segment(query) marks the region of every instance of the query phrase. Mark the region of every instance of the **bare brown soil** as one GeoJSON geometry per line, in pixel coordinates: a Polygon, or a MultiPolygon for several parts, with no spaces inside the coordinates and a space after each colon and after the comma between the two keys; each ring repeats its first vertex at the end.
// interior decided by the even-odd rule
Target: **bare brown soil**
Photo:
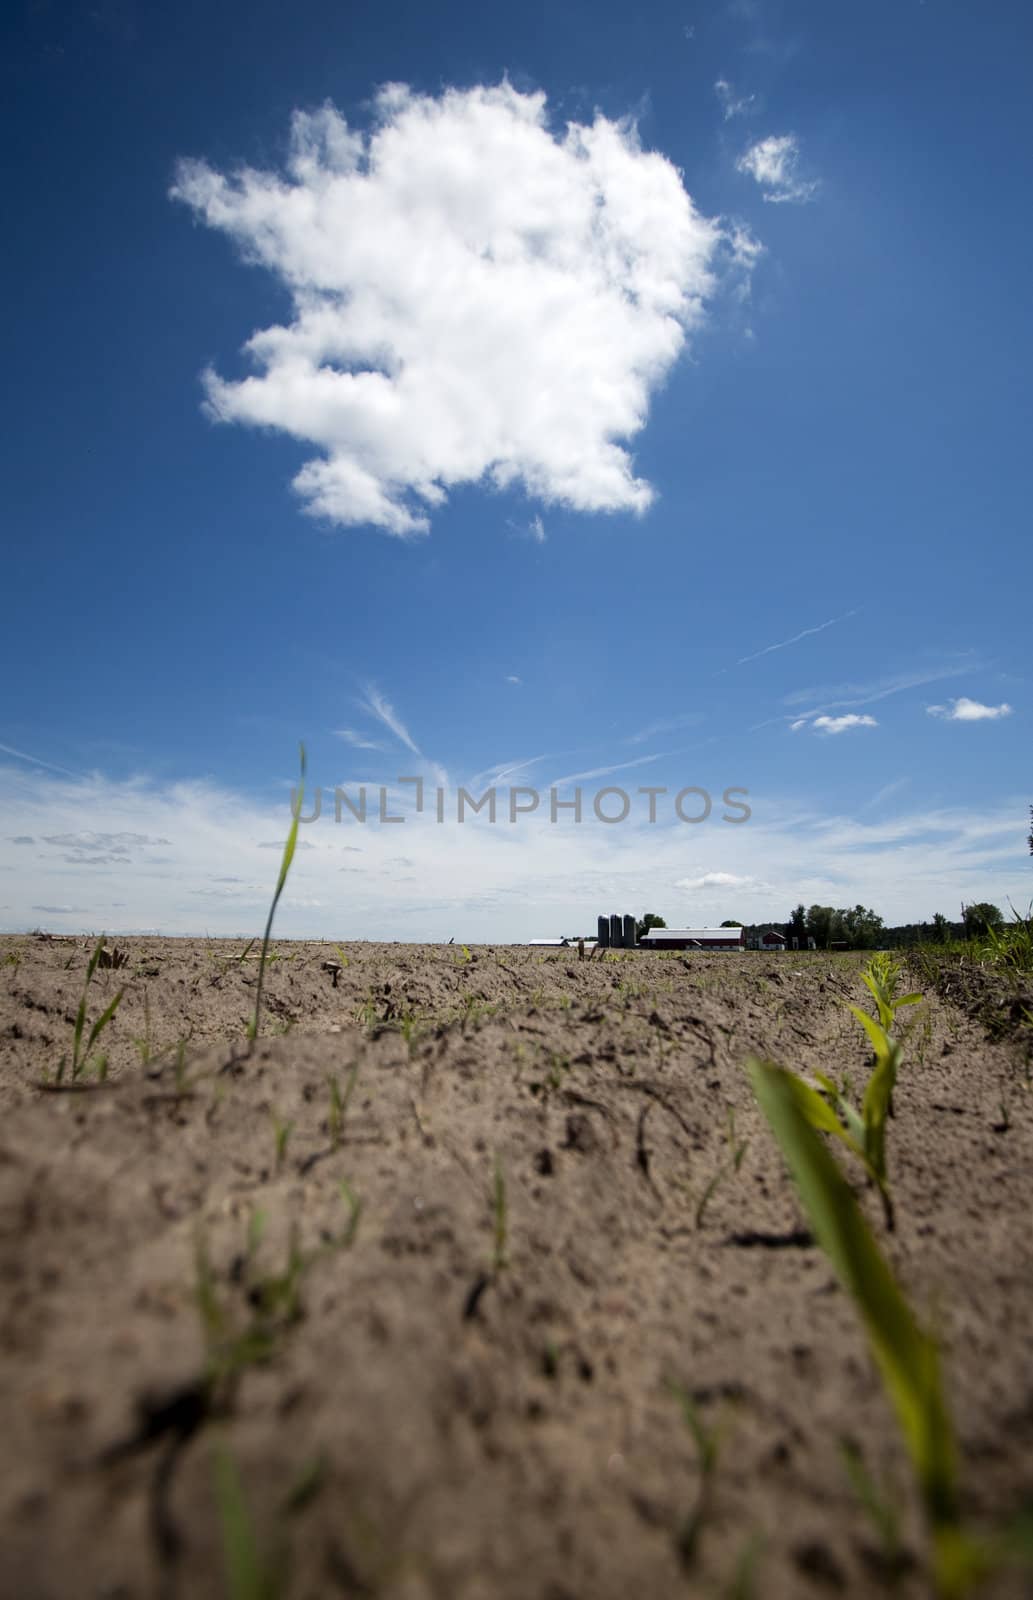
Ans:
{"type": "MultiPolygon", "coordinates": [[[[403,1600],[622,1600],[626,1597],[876,1595],[889,1589],[878,1541],[846,1474],[840,1440],[851,1439],[902,1513],[906,1553],[895,1594],[925,1595],[924,1549],[907,1462],[852,1307],[813,1242],[771,1136],[753,1105],[742,1063],[752,1050],[797,1068],[866,1075],[866,1042],[842,1001],[863,997],[857,958],[636,954],[578,962],[575,951],[346,944],[339,973],[334,946],[278,944],[261,1039],[246,1050],[257,964],[227,959],[240,945],[131,938],[126,967],[96,973],[90,1019],[125,985],[122,1005],[105,1037],[110,1076],[52,1082],[70,1040],[90,947],[84,939],[0,939],[0,1141],[0,1594],[21,1600],[279,1593],[229,1584],[214,1463],[235,1462],[258,1545],[290,1557],[282,1593],[305,1600],[337,1595],[403,1600]],[[700,1492],[699,1455],[671,1384],[687,1391],[720,1447],[693,1551],[685,1535],[700,1492]],[[200,1250],[210,1262],[207,1323],[199,1311],[200,1250]],[[335,1133],[329,1079],[348,1102],[335,1133]],[[266,1230],[249,1253],[249,1221],[259,1212],[266,1230]]],[[[888,1238],[872,1193],[861,1199],[915,1307],[939,1332],[961,1446],[965,1512],[977,1522],[998,1522],[1033,1500],[1033,1101],[1021,1056],[935,996],[915,1010],[888,1143],[899,1229],[888,1238]]],[[[999,1577],[986,1594],[1021,1596],[1025,1580],[999,1577]]]]}

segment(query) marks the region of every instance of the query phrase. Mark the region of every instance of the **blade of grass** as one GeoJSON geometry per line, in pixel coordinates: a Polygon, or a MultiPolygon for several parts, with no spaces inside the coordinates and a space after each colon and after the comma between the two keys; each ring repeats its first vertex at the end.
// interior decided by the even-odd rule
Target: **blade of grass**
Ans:
{"type": "Polygon", "coordinates": [[[97,1021],[93,1025],[87,1040],[86,1051],[87,1058],[94,1044],[103,1030],[112,1019],[124,995],[124,989],[119,991],[97,1021]]]}
{"type": "Polygon", "coordinates": [[[959,1545],[955,1439],[942,1386],[938,1347],[919,1327],[871,1233],[838,1166],[812,1128],[799,1094],[799,1080],[783,1069],[751,1057],[748,1069],[756,1098],[779,1143],[816,1236],[861,1315],[872,1352],[907,1445],[934,1542],[943,1593],[963,1593],[963,1589],[949,1587],[959,1545]]]}
{"type": "Polygon", "coordinates": [[[260,954],[254,1015],[248,1029],[248,1038],[252,1041],[258,1037],[260,1022],[264,975],[274,917],[279,900],[286,882],[296,849],[300,814],[304,804],[304,788],[306,769],[306,755],[304,743],[299,745],[300,757],[300,783],[291,826],[286,840],[278,878],[266,925],[260,954]]]}
{"type": "Polygon", "coordinates": [[[493,1219],[493,1269],[496,1275],[504,1269],[507,1264],[508,1210],[505,1179],[500,1160],[496,1157],[494,1167],[492,1201],[493,1219]]]}
{"type": "Polygon", "coordinates": [[[262,1556],[234,1457],[227,1446],[220,1442],[215,1451],[215,1493],[221,1526],[228,1593],[231,1600],[274,1600],[283,1591],[279,1575],[262,1556]]]}

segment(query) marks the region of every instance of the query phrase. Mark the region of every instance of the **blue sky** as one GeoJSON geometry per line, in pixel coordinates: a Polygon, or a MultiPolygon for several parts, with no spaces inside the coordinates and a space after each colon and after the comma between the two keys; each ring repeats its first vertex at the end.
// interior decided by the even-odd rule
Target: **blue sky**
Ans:
{"type": "Polygon", "coordinates": [[[534,7],[300,4],[161,8],[104,0],[93,9],[36,4],[8,10],[2,54],[9,239],[3,257],[5,614],[0,759],[0,926],[240,932],[258,924],[274,875],[301,738],[314,785],[386,786],[405,824],[309,824],[279,923],[284,933],[506,939],[590,926],[597,910],[656,908],[673,923],[786,917],[796,900],[873,904],[890,922],[956,911],[962,899],[1028,904],[1030,527],[1029,400],[1033,14],[1021,3],[774,4],[534,7]],[[541,789],[540,811],[514,823],[454,819],[457,786],[493,776],[541,789]],[[626,786],[634,805],[620,826],[595,821],[591,797],[605,784],[626,786]],[[416,813],[400,775],[446,788],[446,823],[416,813]],[[715,797],[705,824],[679,824],[670,800],[689,785],[715,797]],[[548,821],[548,787],[583,788],[585,821],[548,821]],[[726,787],[749,790],[749,822],[719,821],[726,787]],[[653,825],[637,787],[670,790],[653,825]]]}

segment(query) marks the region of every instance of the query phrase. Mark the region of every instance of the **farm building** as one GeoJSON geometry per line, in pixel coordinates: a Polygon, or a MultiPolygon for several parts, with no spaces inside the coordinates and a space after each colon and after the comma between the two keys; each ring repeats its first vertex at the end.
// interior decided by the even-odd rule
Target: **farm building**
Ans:
{"type": "Polygon", "coordinates": [[[762,932],[753,932],[748,941],[748,948],[756,950],[769,951],[780,951],[788,949],[788,940],[780,930],[768,928],[762,932]]]}
{"type": "Polygon", "coordinates": [[[738,950],[746,947],[743,927],[688,929],[665,928],[651,928],[639,941],[639,948],[655,950],[690,949],[725,950],[738,950]]]}

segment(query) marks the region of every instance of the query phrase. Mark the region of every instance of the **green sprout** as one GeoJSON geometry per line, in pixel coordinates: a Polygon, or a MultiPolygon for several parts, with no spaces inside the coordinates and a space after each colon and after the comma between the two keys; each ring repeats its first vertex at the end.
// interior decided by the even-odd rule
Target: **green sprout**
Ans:
{"type": "Polygon", "coordinates": [[[221,1441],[216,1446],[214,1458],[215,1495],[221,1527],[227,1589],[230,1600],[277,1600],[285,1591],[285,1563],[281,1554],[271,1559],[262,1553],[235,1459],[227,1444],[221,1441]]]}
{"type": "Polygon", "coordinates": [[[289,1139],[294,1125],[292,1121],[282,1122],[274,1112],[273,1116],[274,1130],[275,1168],[277,1174],[281,1171],[285,1161],[289,1139]]]}
{"type": "Polygon", "coordinates": [[[350,1070],[342,1095],[338,1079],[329,1075],[327,1080],[330,1098],[330,1106],[328,1116],[328,1130],[333,1148],[337,1149],[341,1141],[348,1108],[358,1077],[358,1064],[350,1070]]]}
{"type": "Polygon", "coordinates": [[[868,1470],[857,1445],[848,1439],[841,1439],[840,1446],[847,1473],[856,1497],[865,1511],[879,1539],[883,1570],[892,1583],[901,1575],[905,1564],[899,1512],[891,1489],[877,1484],[868,1470]]]}
{"type": "MultiPolygon", "coordinates": [[[[876,952],[860,976],[875,998],[879,1014],[879,1022],[884,1030],[889,1031],[894,1024],[896,1011],[901,1007],[919,1003],[923,997],[919,992],[900,996],[896,995],[901,973],[901,965],[886,952],[876,952]]],[[[851,1005],[851,1010],[864,1022],[864,1014],[851,1005]]]]}
{"type": "Polygon", "coordinates": [[[903,1053],[901,1043],[890,1035],[899,1008],[921,1002],[921,994],[897,995],[901,966],[884,951],[874,955],[861,976],[876,1002],[878,1019],[852,1004],[848,1008],[867,1032],[874,1054],[874,1064],[863,1093],[860,1111],[850,1101],[845,1084],[839,1086],[825,1073],[814,1073],[821,1092],[799,1079],[799,1104],[813,1127],[839,1138],[860,1161],[880,1194],[887,1228],[894,1230],[895,1215],[888,1177],[886,1154],[886,1123],[892,1107],[892,1098],[903,1053]]]}
{"type": "Polygon", "coordinates": [[[702,1529],[709,1507],[713,1481],[718,1461],[720,1441],[719,1431],[706,1425],[692,1397],[686,1387],[670,1379],[667,1386],[680,1405],[683,1417],[696,1445],[700,1482],[695,1504],[684,1520],[678,1536],[678,1552],[684,1568],[692,1567],[697,1556],[702,1529]]]}
{"type": "Polygon", "coordinates": [[[961,1527],[957,1487],[957,1448],[942,1382],[938,1347],[918,1324],[878,1246],[839,1167],[815,1131],[802,1081],[778,1066],[751,1057],[748,1068],[755,1096],[780,1146],[816,1236],[860,1314],[871,1351],[902,1433],[917,1483],[932,1544],[933,1570],[938,1593],[946,1600],[958,1600],[987,1569],[988,1552],[961,1527]]]}
{"type": "Polygon", "coordinates": [[[355,1238],[362,1212],[362,1201],[355,1194],[346,1180],[340,1179],[339,1187],[342,1198],[349,1209],[348,1221],[342,1234],[332,1241],[331,1249],[349,1249],[355,1238]]]}
{"type": "Polygon", "coordinates": [[[146,1068],[150,1063],[153,1054],[151,1024],[151,1018],[148,989],[144,988],[144,1035],[140,1037],[134,1037],[134,1042],[140,1055],[142,1066],[146,1068]]]}
{"type": "Polygon", "coordinates": [[[702,1228],[705,1215],[710,1200],[723,1180],[728,1176],[738,1173],[748,1148],[749,1140],[738,1140],[736,1135],[734,1107],[729,1106],[726,1139],[728,1154],[728,1160],[720,1166],[704,1188],[698,1204],[695,1216],[695,1225],[698,1230],[702,1228]]]}
{"type": "MultiPolygon", "coordinates": [[[[83,1036],[85,1029],[89,987],[99,962],[104,943],[102,934],[90,959],[73,1029],[73,1043],[70,1074],[73,1081],[79,1079],[86,1070],[93,1047],[105,1029],[111,1022],[123,997],[124,989],[120,989],[101,1015],[93,1025],[83,1047],[83,1036]]],[[[101,1079],[106,1077],[107,1059],[102,1053],[95,1064],[98,1075],[101,1079]]],[[[57,1083],[63,1082],[68,1059],[66,1055],[61,1061],[57,1073],[57,1083]]]]}
{"type": "Polygon", "coordinates": [[[268,954],[273,922],[277,906],[288,876],[296,849],[300,814],[304,799],[304,785],[306,769],[306,755],[304,743],[299,745],[300,755],[300,777],[299,788],[291,826],[285,844],[278,878],[263,937],[259,963],[254,1014],[248,1028],[248,1040],[254,1041],[259,1033],[264,975],[268,954]]]}
{"type": "Polygon", "coordinates": [[[507,1266],[508,1210],[505,1179],[499,1158],[495,1159],[492,1198],[493,1222],[493,1253],[492,1264],[493,1272],[497,1275],[507,1266]]]}

